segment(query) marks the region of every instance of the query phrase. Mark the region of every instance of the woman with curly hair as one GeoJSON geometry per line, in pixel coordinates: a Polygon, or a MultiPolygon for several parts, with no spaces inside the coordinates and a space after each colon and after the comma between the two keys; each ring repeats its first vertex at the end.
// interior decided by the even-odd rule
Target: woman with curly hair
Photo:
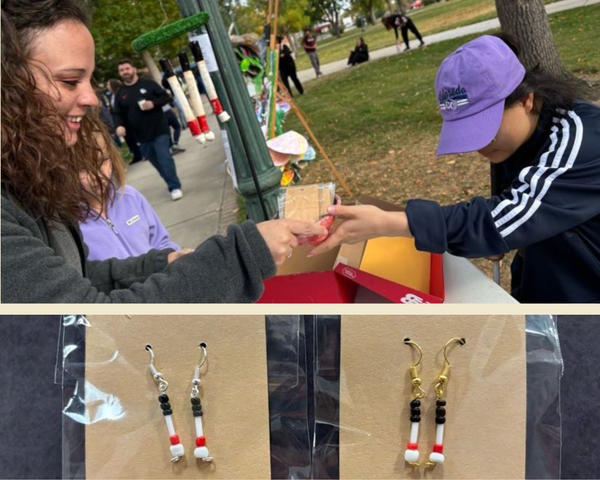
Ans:
{"type": "Polygon", "coordinates": [[[85,248],[77,223],[90,215],[89,193],[82,188],[80,174],[85,174],[98,188],[94,191],[100,201],[111,196],[108,179],[100,170],[105,157],[95,137],[100,134],[110,143],[110,136],[95,112],[98,101],[91,84],[94,67],[94,41],[87,27],[86,15],[75,0],[3,0],[2,5],[2,136],[2,257],[1,261],[2,301],[25,303],[193,302],[249,302],[259,298],[263,289],[263,279],[275,273],[275,265],[284,262],[297,244],[297,234],[324,234],[324,228],[309,223],[280,220],[230,226],[227,237],[212,237],[199,246],[195,251],[172,262],[174,252],[168,249],[151,251],[143,255],[123,260],[87,261],[85,248]]]}

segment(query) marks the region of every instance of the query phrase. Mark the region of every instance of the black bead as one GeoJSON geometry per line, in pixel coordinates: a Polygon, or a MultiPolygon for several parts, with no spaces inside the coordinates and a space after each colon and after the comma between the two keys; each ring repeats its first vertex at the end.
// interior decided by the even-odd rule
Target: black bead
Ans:
{"type": "Polygon", "coordinates": [[[203,416],[203,414],[202,410],[196,410],[194,411],[193,412],[193,416],[196,417],[201,416],[199,417],[203,416]]]}
{"type": "Polygon", "coordinates": [[[419,399],[415,399],[410,402],[410,406],[413,407],[419,407],[421,403],[419,399]]]}
{"type": "Polygon", "coordinates": [[[446,405],[446,401],[444,400],[437,400],[436,403],[437,406],[444,406],[446,405]]]}
{"type": "Polygon", "coordinates": [[[165,403],[169,402],[169,398],[166,394],[162,394],[158,396],[158,399],[160,403],[165,403]]]}
{"type": "Polygon", "coordinates": [[[192,397],[191,400],[191,404],[194,405],[200,405],[201,403],[200,399],[196,397],[192,397]]]}
{"type": "Polygon", "coordinates": [[[443,417],[445,417],[446,413],[445,409],[442,407],[437,407],[436,410],[436,416],[443,417]]]}
{"type": "Polygon", "coordinates": [[[420,415],[421,411],[420,408],[416,407],[415,408],[411,408],[411,415],[420,415]]]}
{"type": "Polygon", "coordinates": [[[421,419],[419,415],[415,415],[417,416],[411,416],[410,419],[411,422],[420,422],[420,418],[421,419]]]}
{"type": "Polygon", "coordinates": [[[436,424],[444,424],[446,420],[446,418],[444,417],[436,417],[436,424]]]}
{"type": "Polygon", "coordinates": [[[171,408],[170,403],[166,402],[168,403],[162,403],[160,404],[160,408],[163,410],[170,410],[171,408]]]}
{"type": "Polygon", "coordinates": [[[193,411],[198,410],[202,410],[202,405],[192,405],[192,409],[193,411]]]}
{"type": "Polygon", "coordinates": [[[169,410],[163,410],[163,414],[164,416],[171,415],[173,414],[171,413],[173,413],[171,409],[167,409],[169,410]]]}

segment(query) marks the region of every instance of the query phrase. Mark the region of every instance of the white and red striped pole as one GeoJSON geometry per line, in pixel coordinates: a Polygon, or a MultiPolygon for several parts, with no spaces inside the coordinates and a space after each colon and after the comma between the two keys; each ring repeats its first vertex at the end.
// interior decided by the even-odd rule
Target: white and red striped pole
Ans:
{"type": "Polygon", "coordinates": [[[177,462],[183,457],[185,452],[184,447],[181,443],[179,436],[176,432],[172,417],[172,408],[170,404],[168,395],[166,393],[168,387],[168,383],[162,374],[157,369],[154,364],[154,354],[151,344],[146,344],[145,349],[150,353],[151,361],[149,367],[150,371],[159,391],[158,399],[162,414],[163,414],[169,436],[171,459],[173,463],[177,462]]]}
{"type": "Polygon", "coordinates": [[[223,110],[222,106],[219,100],[213,83],[205,63],[201,48],[198,42],[194,41],[188,43],[191,50],[198,68],[214,113],[222,123],[229,121],[230,116],[227,112],[223,110]]]}
{"type": "Polygon", "coordinates": [[[205,136],[207,141],[211,141],[215,139],[215,134],[211,131],[207,121],[201,98],[194,75],[191,69],[187,55],[185,52],[180,52],[178,56],[183,73],[184,80],[187,86],[190,104],[200,126],[201,131],[205,136]]]}
{"type": "Polygon", "coordinates": [[[168,59],[162,57],[159,62],[169,84],[183,111],[187,125],[195,139],[203,145],[206,141],[205,135],[202,132],[198,122],[181,87],[178,80],[168,59]]]}
{"type": "Polygon", "coordinates": [[[203,342],[198,345],[202,351],[202,358],[200,362],[195,368],[190,401],[192,406],[192,411],[194,418],[196,435],[195,442],[194,456],[199,459],[205,462],[210,462],[213,460],[206,445],[206,439],[204,434],[203,421],[202,422],[203,413],[201,400],[199,396],[200,378],[200,373],[202,366],[206,363],[207,357],[206,344],[203,342]]]}

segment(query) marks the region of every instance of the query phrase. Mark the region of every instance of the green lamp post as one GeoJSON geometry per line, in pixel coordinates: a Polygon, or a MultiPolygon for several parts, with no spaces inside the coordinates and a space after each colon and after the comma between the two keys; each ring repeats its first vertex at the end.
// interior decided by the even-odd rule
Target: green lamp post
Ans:
{"type": "Polygon", "coordinates": [[[216,90],[224,108],[233,116],[230,121],[220,125],[225,129],[231,148],[238,189],[244,198],[249,218],[257,221],[272,218],[277,212],[277,198],[280,186],[281,172],[273,163],[270,156],[252,104],[229,39],[222,21],[218,7],[214,0],[177,0],[183,16],[193,16],[203,11],[208,14],[208,19],[204,26],[210,39],[218,69],[210,72],[216,90]]]}

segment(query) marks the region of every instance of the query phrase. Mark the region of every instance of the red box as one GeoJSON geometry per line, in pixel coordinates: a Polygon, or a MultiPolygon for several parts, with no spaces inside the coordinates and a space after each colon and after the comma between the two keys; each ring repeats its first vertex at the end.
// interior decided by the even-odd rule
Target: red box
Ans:
{"type": "MultiPolygon", "coordinates": [[[[443,303],[445,298],[442,255],[430,253],[429,289],[426,293],[407,286],[358,269],[359,262],[353,262],[345,253],[340,260],[338,256],[339,247],[318,257],[307,258],[306,254],[311,247],[305,246],[296,249],[293,255],[278,271],[278,275],[265,281],[265,290],[258,303],[354,303],[359,285],[380,297],[376,301],[388,301],[396,303],[443,303]]],[[[348,250],[355,250],[349,254],[361,260],[365,244],[353,246],[344,246],[348,250]]],[[[398,210],[393,205],[367,198],[361,203],[374,203],[386,210],[398,210]]]]}

